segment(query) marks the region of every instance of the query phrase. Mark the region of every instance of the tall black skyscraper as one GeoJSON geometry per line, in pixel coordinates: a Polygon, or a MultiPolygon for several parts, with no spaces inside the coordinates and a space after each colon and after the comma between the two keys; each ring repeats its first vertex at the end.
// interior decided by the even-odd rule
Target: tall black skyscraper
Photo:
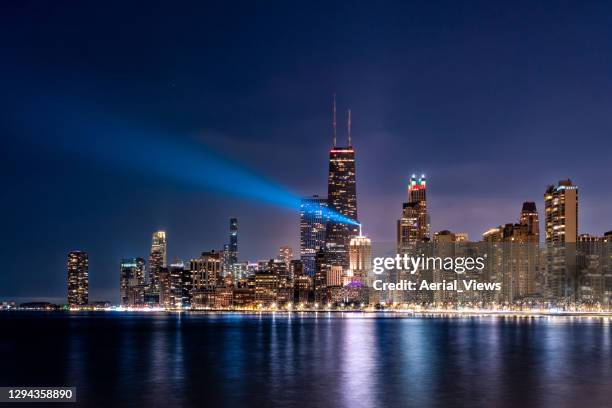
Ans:
{"type": "Polygon", "coordinates": [[[237,218],[230,218],[230,227],[228,255],[228,260],[229,266],[231,266],[238,262],[238,222],[237,218]]]}
{"type": "MultiPolygon", "coordinates": [[[[336,106],[334,97],[333,110],[333,145],[330,151],[328,185],[328,204],[329,208],[357,222],[357,209],[355,163],[355,153],[352,146],[351,133],[351,111],[348,111],[348,142],[346,147],[337,146],[336,129],[336,106]]],[[[333,265],[341,265],[344,269],[348,269],[349,265],[348,251],[351,238],[359,234],[358,226],[332,221],[328,223],[326,243],[329,263],[333,265]]]]}

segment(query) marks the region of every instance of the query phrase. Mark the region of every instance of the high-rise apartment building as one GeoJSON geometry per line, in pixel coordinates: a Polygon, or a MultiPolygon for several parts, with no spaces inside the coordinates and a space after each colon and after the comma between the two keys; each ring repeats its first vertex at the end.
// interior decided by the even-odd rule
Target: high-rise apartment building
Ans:
{"type": "Polygon", "coordinates": [[[578,239],[578,188],[569,179],[560,181],[557,186],[549,185],[544,194],[545,202],[545,239],[547,243],[575,243],[578,239]]]}
{"type": "Polygon", "coordinates": [[[556,186],[552,185],[548,186],[544,194],[545,204],[545,220],[546,264],[547,268],[545,276],[546,295],[553,301],[559,303],[567,303],[574,302],[579,286],[576,261],[576,244],[578,240],[578,188],[569,180],[560,180],[556,186]]]}
{"type": "Polygon", "coordinates": [[[88,254],[83,251],[72,251],[68,253],[67,270],[67,275],[68,290],[67,301],[69,306],[79,306],[86,305],[88,301],[89,282],[88,277],[88,254]]]}
{"type": "Polygon", "coordinates": [[[539,218],[535,202],[524,202],[521,210],[519,219],[519,223],[527,226],[527,233],[529,236],[531,241],[535,242],[539,242],[539,218]]]}
{"type": "Polygon", "coordinates": [[[327,206],[327,200],[316,195],[302,199],[300,207],[300,259],[302,260],[304,273],[312,277],[315,273],[315,258],[318,250],[325,247],[327,220],[326,212],[327,206]]]}

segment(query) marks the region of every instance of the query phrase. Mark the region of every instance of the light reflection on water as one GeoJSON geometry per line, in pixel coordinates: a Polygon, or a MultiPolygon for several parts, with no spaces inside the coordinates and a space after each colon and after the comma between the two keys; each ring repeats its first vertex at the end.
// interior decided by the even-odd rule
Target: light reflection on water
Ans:
{"type": "Polygon", "coordinates": [[[0,313],[3,334],[0,338],[0,385],[77,386],[79,406],[134,406],[157,405],[190,406],[318,406],[322,407],[429,406],[511,407],[516,406],[602,407],[611,405],[612,385],[611,325],[609,319],[578,317],[523,318],[519,317],[375,317],[367,314],[294,313],[290,314],[218,314],[210,313],[154,314],[122,313],[66,314],[0,313]]]}

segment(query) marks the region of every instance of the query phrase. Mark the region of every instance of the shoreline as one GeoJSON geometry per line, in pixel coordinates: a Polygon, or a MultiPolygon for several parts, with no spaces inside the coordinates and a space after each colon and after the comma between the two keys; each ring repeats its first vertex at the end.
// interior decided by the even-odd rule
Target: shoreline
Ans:
{"type": "Polygon", "coordinates": [[[337,316],[348,315],[355,316],[360,315],[371,318],[408,317],[432,317],[437,318],[460,317],[576,317],[599,318],[612,318],[612,311],[604,311],[600,312],[592,311],[522,311],[500,310],[454,310],[450,309],[400,310],[280,310],[238,310],[216,309],[180,310],[146,309],[140,309],[120,310],[110,308],[106,309],[76,310],[25,310],[21,309],[1,310],[0,314],[7,313],[44,313],[63,314],[98,313],[135,314],[227,314],[256,315],[333,315],[337,316]]]}

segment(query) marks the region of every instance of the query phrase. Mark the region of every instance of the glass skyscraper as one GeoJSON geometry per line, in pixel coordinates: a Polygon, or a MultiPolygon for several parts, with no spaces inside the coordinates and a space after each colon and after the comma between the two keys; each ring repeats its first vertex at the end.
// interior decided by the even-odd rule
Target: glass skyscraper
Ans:
{"type": "Polygon", "coordinates": [[[304,273],[310,276],[314,276],[315,270],[315,258],[317,250],[325,247],[327,219],[325,213],[327,206],[327,199],[315,195],[311,197],[302,199],[300,209],[300,258],[303,264],[303,269],[304,273]]]}
{"type": "Polygon", "coordinates": [[[230,267],[238,262],[238,222],[237,218],[230,218],[230,233],[229,238],[228,259],[228,263],[230,267]]]}
{"type": "Polygon", "coordinates": [[[152,243],[149,261],[149,278],[151,286],[158,290],[159,288],[159,276],[162,269],[167,267],[167,244],[165,231],[158,231],[152,234],[152,243]]]}

